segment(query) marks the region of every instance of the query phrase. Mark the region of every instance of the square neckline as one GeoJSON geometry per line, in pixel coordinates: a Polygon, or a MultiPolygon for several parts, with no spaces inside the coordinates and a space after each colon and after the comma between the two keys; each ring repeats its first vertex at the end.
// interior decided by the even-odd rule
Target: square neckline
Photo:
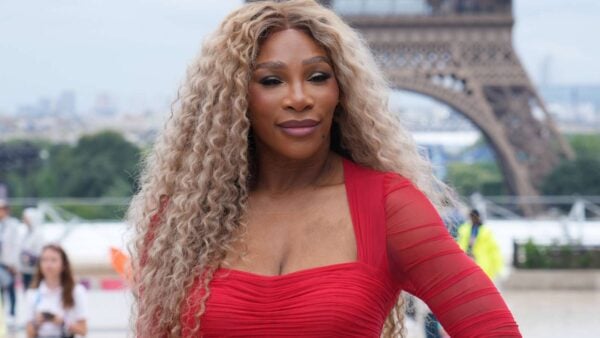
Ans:
{"type": "Polygon", "coordinates": [[[351,198],[352,178],[352,167],[354,163],[342,156],[342,163],[344,183],[344,189],[353,230],[356,248],[356,258],[352,261],[329,264],[306,268],[279,275],[266,275],[242,270],[223,267],[219,267],[216,271],[219,272],[257,279],[268,280],[273,280],[284,279],[299,276],[312,274],[324,271],[348,268],[353,268],[364,264],[363,263],[360,254],[361,241],[359,237],[359,222],[353,211],[351,198]]]}

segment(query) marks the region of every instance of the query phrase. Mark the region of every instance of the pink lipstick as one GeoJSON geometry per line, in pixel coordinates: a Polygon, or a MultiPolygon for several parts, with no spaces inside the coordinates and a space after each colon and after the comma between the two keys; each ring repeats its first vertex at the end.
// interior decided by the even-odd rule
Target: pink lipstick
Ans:
{"type": "Polygon", "coordinates": [[[298,137],[303,137],[308,135],[315,131],[320,123],[320,122],[315,120],[309,119],[302,120],[289,120],[276,125],[281,128],[283,132],[291,136],[298,137]]]}

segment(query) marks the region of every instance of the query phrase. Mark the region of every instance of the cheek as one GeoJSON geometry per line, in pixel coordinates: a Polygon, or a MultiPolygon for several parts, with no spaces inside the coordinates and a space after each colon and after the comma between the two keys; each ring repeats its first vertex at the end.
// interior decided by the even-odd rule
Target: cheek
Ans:
{"type": "Polygon", "coordinates": [[[268,108],[277,103],[277,99],[275,91],[270,91],[268,92],[261,88],[256,85],[250,85],[248,93],[248,108],[251,113],[251,116],[259,114],[265,111],[271,111],[273,110],[268,108]]]}
{"type": "Polygon", "coordinates": [[[319,100],[322,104],[323,108],[327,113],[329,118],[332,118],[334,113],[335,109],[339,102],[339,89],[336,82],[329,86],[319,93],[319,100]]]}
{"type": "Polygon", "coordinates": [[[59,261],[53,260],[49,260],[41,263],[42,270],[45,270],[52,271],[59,270],[61,267],[61,265],[59,261]]]}
{"type": "Polygon", "coordinates": [[[275,112],[277,111],[275,106],[276,102],[276,98],[273,97],[273,94],[267,93],[258,89],[253,89],[251,85],[249,90],[248,107],[248,115],[252,127],[255,132],[259,132],[268,130],[270,125],[272,125],[275,112]]]}
{"type": "Polygon", "coordinates": [[[319,92],[319,98],[323,104],[329,108],[332,113],[339,102],[339,97],[340,93],[337,81],[335,80],[323,89],[323,90],[319,92]]]}

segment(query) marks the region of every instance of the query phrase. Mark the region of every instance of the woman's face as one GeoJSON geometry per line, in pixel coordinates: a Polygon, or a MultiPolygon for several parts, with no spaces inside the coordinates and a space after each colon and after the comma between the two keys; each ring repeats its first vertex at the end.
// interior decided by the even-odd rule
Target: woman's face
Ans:
{"type": "Polygon", "coordinates": [[[258,151],[266,152],[289,159],[298,160],[308,159],[322,151],[328,151],[330,143],[330,132],[334,111],[339,99],[339,90],[331,62],[325,50],[321,47],[306,33],[293,29],[287,29],[271,34],[263,43],[256,61],[249,87],[249,116],[258,151]]]}
{"type": "Polygon", "coordinates": [[[51,249],[44,249],[40,257],[40,267],[44,278],[58,278],[63,270],[63,265],[62,258],[59,252],[55,250],[51,249]]]}

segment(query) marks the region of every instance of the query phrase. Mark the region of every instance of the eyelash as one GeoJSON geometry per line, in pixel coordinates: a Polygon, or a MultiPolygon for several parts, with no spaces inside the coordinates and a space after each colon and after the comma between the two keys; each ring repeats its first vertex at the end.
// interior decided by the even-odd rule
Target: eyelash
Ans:
{"type": "MultiPolygon", "coordinates": [[[[279,78],[272,76],[268,76],[263,78],[258,82],[264,86],[270,87],[271,86],[275,86],[281,84],[282,82],[279,78]]],[[[331,78],[331,74],[322,72],[318,72],[318,73],[313,74],[308,80],[312,82],[316,82],[319,83],[324,82],[331,78]]]]}
{"type": "Polygon", "coordinates": [[[331,78],[331,74],[322,72],[315,73],[315,74],[309,78],[309,81],[316,82],[324,82],[331,78]]]}
{"type": "Polygon", "coordinates": [[[264,86],[274,86],[282,83],[282,81],[277,78],[272,76],[268,76],[260,80],[259,83],[263,85],[264,86]]]}

